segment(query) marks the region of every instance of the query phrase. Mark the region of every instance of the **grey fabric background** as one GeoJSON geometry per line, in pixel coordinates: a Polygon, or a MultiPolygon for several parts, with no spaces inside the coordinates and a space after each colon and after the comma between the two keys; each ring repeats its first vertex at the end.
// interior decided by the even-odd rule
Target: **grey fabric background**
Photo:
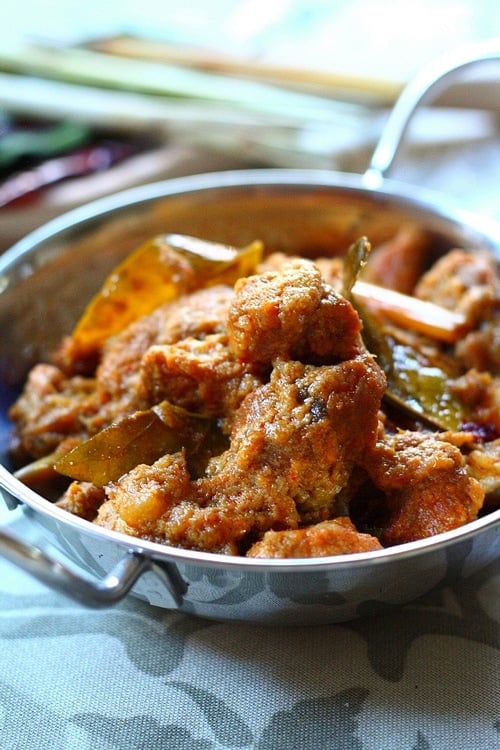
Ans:
{"type": "MultiPolygon", "coordinates": [[[[89,610],[72,603],[0,559],[0,749],[7,750],[319,750],[493,750],[500,747],[500,561],[468,579],[428,595],[403,608],[381,612],[379,617],[338,625],[291,628],[268,628],[251,624],[215,623],[151,607],[131,597],[110,610],[89,610]]],[[[1,509],[0,522],[8,512],[1,509]]]]}

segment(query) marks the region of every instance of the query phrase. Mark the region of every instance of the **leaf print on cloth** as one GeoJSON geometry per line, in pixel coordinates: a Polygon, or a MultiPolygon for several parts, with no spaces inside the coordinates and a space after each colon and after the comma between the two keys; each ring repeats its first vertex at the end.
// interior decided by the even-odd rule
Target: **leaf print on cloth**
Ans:
{"type": "Polygon", "coordinates": [[[152,718],[145,715],[140,715],[125,719],[119,718],[111,718],[94,714],[80,714],[73,717],[72,721],[87,732],[92,741],[89,747],[99,748],[103,746],[103,741],[107,742],[105,747],[116,750],[215,750],[215,745],[210,740],[202,739],[196,739],[188,730],[174,724],[162,725],[152,718]]]}
{"type": "Polygon", "coordinates": [[[417,736],[417,743],[413,746],[412,750],[432,750],[431,746],[429,742],[425,737],[419,730],[417,736]]]}
{"type": "Polygon", "coordinates": [[[443,589],[435,590],[404,607],[399,607],[372,602],[369,606],[370,616],[359,619],[344,625],[356,632],[366,640],[368,648],[368,657],[374,671],[386,680],[397,682],[403,677],[405,661],[410,647],[417,638],[427,635],[442,635],[459,637],[500,649],[500,625],[498,621],[490,617],[481,607],[478,595],[482,584],[487,581],[493,569],[498,563],[493,564],[466,579],[457,581],[443,589]],[[390,623],[391,638],[387,638],[387,623],[390,623]],[[374,617],[376,611],[380,617],[374,617]]]}
{"type": "Polygon", "coordinates": [[[314,748],[318,750],[363,750],[363,743],[356,735],[358,723],[356,718],[360,711],[369,691],[361,688],[353,688],[342,691],[331,697],[297,701],[289,710],[277,711],[265,729],[257,746],[257,750],[302,750],[306,748],[314,748]]]}
{"type": "Polygon", "coordinates": [[[182,682],[173,681],[168,684],[183,691],[199,706],[217,739],[225,746],[233,748],[245,747],[251,743],[253,738],[251,731],[241,717],[222,700],[210,692],[182,682]]]}
{"type": "Polygon", "coordinates": [[[277,574],[273,579],[273,584],[270,588],[277,597],[289,600],[303,606],[316,606],[319,600],[323,606],[338,606],[346,603],[346,597],[338,592],[330,590],[331,584],[324,573],[319,573],[308,576],[308,586],[309,590],[297,595],[297,587],[295,581],[290,576],[277,574]]]}
{"type": "MultiPolygon", "coordinates": [[[[190,582],[190,591],[196,595],[197,590],[196,581],[202,584],[199,588],[201,593],[202,601],[209,601],[212,606],[220,605],[223,606],[230,604],[240,604],[249,601],[255,596],[259,594],[262,589],[262,584],[259,576],[254,576],[245,571],[245,574],[240,574],[239,581],[235,574],[231,571],[231,577],[234,581],[229,589],[228,586],[229,575],[224,571],[218,571],[208,576],[205,574],[196,574],[190,582]],[[211,598],[208,597],[207,592],[210,592],[211,598]]],[[[188,612],[192,609],[192,605],[188,601],[185,605],[185,611],[188,612]]]]}
{"type": "Polygon", "coordinates": [[[107,635],[119,640],[129,659],[139,671],[154,677],[166,676],[176,669],[182,660],[188,640],[193,633],[210,626],[210,622],[177,614],[168,616],[165,612],[133,599],[128,600],[108,610],[88,610],[78,605],[68,604],[67,600],[51,593],[27,597],[0,592],[0,611],[10,611],[9,618],[0,618],[0,639],[15,641],[32,638],[35,632],[37,638],[50,638],[76,635],[81,633],[107,635]],[[53,616],[56,609],[64,610],[57,616],[53,616]]]}
{"type": "Polygon", "coordinates": [[[67,741],[65,717],[51,710],[46,706],[30,698],[23,692],[19,691],[0,681],[0,744],[1,750],[63,750],[68,747],[67,741]],[[18,709],[22,705],[22,712],[18,709]]]}

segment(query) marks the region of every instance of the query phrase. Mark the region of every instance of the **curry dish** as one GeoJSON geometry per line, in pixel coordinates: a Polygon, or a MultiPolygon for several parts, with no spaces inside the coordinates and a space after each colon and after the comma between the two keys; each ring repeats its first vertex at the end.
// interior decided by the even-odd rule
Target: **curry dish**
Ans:
{"type": "Polygon", "coordinates": [[[367,262],[336,258],[311,259],[274,253],[261,255],[259,242],[241,251],[195,244],[185,251],[180,238],[155,237],[117,269],[49,363],[36,364],[10,414],[14,427],[11,451],[19,467],[18,476],[27,483],[63,486],[55,501],[65,510],[106,528],[172,546],[223,554],[269,558],[313,557],[370,551],[428,537],[466,524],[500,504],[500,280],[495,257],[453,249],[424,269],[423,238],[402,234],[370,251],[367,262]],[[380,288],[398,292],[398,305],[389,294],[386,306],[377,301],[380,288]],[[424,327],[413,309],[414,302],[431,313],[424,327]]]}

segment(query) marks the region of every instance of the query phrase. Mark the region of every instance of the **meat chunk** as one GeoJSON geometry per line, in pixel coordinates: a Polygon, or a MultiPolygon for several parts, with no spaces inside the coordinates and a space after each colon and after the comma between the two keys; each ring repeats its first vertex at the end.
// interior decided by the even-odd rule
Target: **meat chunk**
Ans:
{"type": "Polygon", "coordinates": [[[244,361],[269,363],[276,358],[298,359],[305,362],[322,363],[339,361],[356,356],[362,348],[360,319],[350,303],[322,281],[321,271],[311,262],[303,259],[291,261],[279,271],[272,271],[238,280],[235,286],[235,296],[229,310],[228,329],[231,347],[236,357],[244,361]]]}
{"type": "Polygon", "coordinates": [[[190,478],[184,455],[180,453],[166,455],[150,466],[140,464],[122,478],[115,482],[111,482],[106,489],[106,495],[122,521],[129,527],[139,532],[141,536],[151,537],[155,535],[155,526],[159,518],[171,508],[184,500],[189,494],[190,478]]]}
{"type": "Polygon", "coordinates": [[[458,447],[432,434],[406,431],[392,435],[385,435],[367,455],[365,466],[376,488],[385,495],[382,510],[371,521],[382,528],[380,539],[384,547],[429,537],[458,527],[475,519],[482,505],[485,493],[479,482],[467,474],[465,460],[458,447]]]}
{"type": "MultiPolygon", "coordinates": [[[[132,533],[188,548],[241,555],[251,543],[269,529],[297,528],[300,523],[314,523],[331,517],[338,493],[346,486],[354,466],[375,438],[379,405],[385,382],[382,372],[367,353],[339,365],[316,367],[298,362],[277,361],[268,382],[251,391],[236,412],[229,449],[209,461],[205,475],[182,486],[182,492],[178,492],[178,480],[172,492],[161,460],[151,467],[139,467],[107,489],[108,502],[101,509],[96,522],[124,530],[123,525],[132,526],[132,533]],[[130,523],[130,509],[135,503],[147,505],[149,492],[164,499],[164,508],[156,519],[145,513],[146,523],[135,525],[130,523]],[[161,477],[161,491],[155,477],[161,477]]],[[[154,508],[161,508],[155,500],[154,508]]]]}
{"type": "Polygon", "coordinates": [[[20,455],[26,455],[38,458],[53,452],[62,441],[71,435],[85,435],[85,418],[89,418],[97,409],[94,397],[95,381],[78,376],[69,379],[57,366],[49,364],[38,364],[30,372],[22,394],[11,408],[9,414],[11,419],[16,422],[16,444],[13,450],[20,455]]]}
{"type": "Polygon", "coordinates": [[[97,514],[99,508],[105,499],[105,491],[88,482],[75,482],[71,483],[57,504],[61,508],[75,515],[90,521],[94,520],[97,514]]]}
{"type": "Polygon", "coordinates": [[[305,260],[295,260],[286,265],[279,273],[271,271],[241,279],[235,284],[235,297],[229,311],[228,327],[232,348],[237,358],[266,363],[277,357],[289,356],[301,335],[304,323],[319,306],[322,293],[320,271],[305,260]]]}
{"type": "Polygon", "coordinates": [[[201,340],[208,336],[225,329],[225,320],[232,291],[229,287],[220,286],[198,291],[156,309],[152,314],[142,317],[119,334],[108,341],[104,348],[101,362],[97,371],[97,383],[102,402],[110,404],[109,408],[119,413],[145,407],[152,403],[142,391],[141,376],[141,363],[144,356],[152,346],[173,344],[190,337],[201,340]]]}
{"type": "Polygon", "coordinates": [[[474,369],[484,372],[488,372],[496,376],[500,376],[500,321],[497,317],[485,323],[477,330],[471,332],[458,342],[455,349],[457,356],[463,364],[465,369],[474,369]]]}
{"type": "Polygon", "coordinates": [[[482,444],[477,444],[474,448],[466,457],[466,461],[469,475],[475,478],[481,485],[486,494],[485,503],[492,506],[496,506],[500,505],[500,439],[482,444]]]}
{"type": "Polygon", "coordinates": [[[248,557],[261,558],[307,558],[356,553],[383,549],[378,539],[368,534],[359,533],[348,517],[340,517],[335,519],[319,523],[308,527],[295,530],[275,531],[269,531],[265,533],[263,539],[252,546],[248,552],[248,557]]]}
{"type": "Polygon", "coordinates": [[[443,306],[464,313],[473,330],[461,339],[455,347],[455,354],[465,370],[474,369],[496,375],[500,375],[500,282],[496,259],[489,253],[471,253],[457,249],[449,253],[437,261],[434,265],[422,278],[416,287],[417,296],[443,306]]]}
{"type": "Polygon", "coordinates": [[[413,225],[404,225],[395,236],[374,248],[363,272],[363,279],[372,283],[402,292],[407,294],[411,294],[419,278],[425,269],[430,249],[430,239],[427,232],[413,225]]]}
{"type": "Polygon", "coordinates": [[[235,359],[229,348],[226,333],[213,333],[200,340],[190,337],[176,343],[152,346],[144,355],[141,362],[141,389],[147,402],[152,404],[167,400],[190,411],[212,416],[231,418],[247,393],[262,383],[262,378],[253,369],[250,364],[235,359]]]}
{"type": "MultiPolygon", "coordinates": [[[[190,479],[184,455],[180,453],[160,459],[151,466],[139,465],[125,476],[106,487],[107,500],[101,505],[95,523],[130,535],[176,546],[227,554],[240,554],[238,543],[259,521],[255,506],[246,515],[242,513],[243,503],[231,505],[217,502],[217,498],[210,498],[210,505],[204,506],[206,500],[200,492],[198,484],[190,479]]],[[[239,488],[240,494],[250,498],[249,488],[247,484],[239,488]]],[[[296,515],[292,520],[296,525],[296,515]]],[[[289,523],[288,517],[283,523],[289,523]]],[[[268,518],[272,515],[269,509],[268,518]]]]}
{"type": "Polygon", "coordinates": [[[472,422],[464,426],[464,430],[474,432],[484,438],[491,439],[500,435],[500,378],[494,377],[489,373],[471,369],[460,377],[450,381],[450,389],[468,409],[474,418],[472,422]]]}
{"type": "Polygon", "coordinates": [[[446,308],[462,312],[472,324],[489,317],[491,311],[500,301],[500,282],[496,268],[495,258],[489,253],[472,253],[456,248],[442,257],[422,277],[415,288],[415,295],[422,299],[430,301],[446,308]]]}
{"type": "Polygon", "coordinates": [[[268,528],[284,528],[284,515],[296,518],[292,525],[288,519],[286,526],[293,528],[297,522],[314,523],[331,517],[338,493],[346,486],[354,466],[376,433],[378,406],[385,381],[377,365],[368,355],[334,366],[313,367],[297,362],[277,361],[269,382],[246,397],[236,416],[229,449],[209,465],[207,477],[199,480],[200,488],[207,498],[215,497],[231,508],[236,505],[242,514],[253,507],[259,514],[264,510],[271,515],[255,529],[261,533],[268,528]],[[286,515],[273,509],[275,503],[286,506],[286,515]]]}

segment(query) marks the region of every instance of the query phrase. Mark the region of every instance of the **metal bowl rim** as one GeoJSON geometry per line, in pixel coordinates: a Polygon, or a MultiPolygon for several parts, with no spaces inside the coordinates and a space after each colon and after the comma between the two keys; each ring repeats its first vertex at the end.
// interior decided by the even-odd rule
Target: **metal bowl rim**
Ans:
{"type": "Polygon", "coordinates": [[[384,564],[391,560],[406,559],[461,542],[489,529],[500,528],[500,509],[458,528],[423,539],[373,551],[312,558],[274,559],[240,557],[178,548],[129,536],[123,533],[104,528],[62,510],[22,483],[0,465],[0,488],[5,488],[10,495],[23,503],[32,510],[50,518],[63,526],[68,526],[78,532],[103,540],[109,540],[130,551],[135,551],[158,560],[177,562],[220,568],[233,568],[250,569],[261,572],[270,571],[289,572],[362,567],[367,564],[384,564]],[[3,470],[8,474],[8,479],[2,476],[3,470]]]}
{"type": "Polygon", "coordinates": [[[250,188],[264,187],[269,188],[316,188],[339,189],[381,202],[386,200],[396,204],[401,208],[420,209],[435,217],[471,230],[484,237],[500,249],[500,222],[457,205],[446,196],[439,192],[392,179],[385,179],[379,187],[365,184],[363,175],[329,170],[294,168],[264,168],[232,170],[196,174],[162,180],[132,187],[97,199],[63,213],[28,233],[0,256],[0,273],[5,272],[9,266],[44,242],[63,236],[66,231],[73,231],[81,225],[121,210],[175,195],[207,192],[215,189],[250,188]]]}
{"type": "MultiPolygon", "coordinates": [[[[129,188],[68,211],[27,234],[0,257],[0,273],[6,273],[11,266],[33,252],[46,241],[63,237],[66,231],[73,231],[97,218],[105,217],[128,207],[138,206],[170,196],[209,191],[216,189],[272,187],[339,189],[379,201],[387,200],[404,208],[421,209],[433,216],[475,232],[500,250],[500,223],[459,207],[440,193],[391,179],[385,179],[379,188],[363,184],[363,176],[358,174],[316,169],[263,168],[204,173],[173,178],[129,188]]],[[[57,522],[98,538],[113,541],[126,548],[160,559],[220,568],[237,568],[285,572],[340,568],[377,564],[418,555],[462,541],[483,531],[500,527],[500,509],[461,527],[424,539],[374,551],[325,557],[278,560],[239,557],[182,549],[134,538],[93,524],[63,511],[16,479],[5,467],[0,465],[0,486],[31,509],[51,518],[57,522]]]]}

